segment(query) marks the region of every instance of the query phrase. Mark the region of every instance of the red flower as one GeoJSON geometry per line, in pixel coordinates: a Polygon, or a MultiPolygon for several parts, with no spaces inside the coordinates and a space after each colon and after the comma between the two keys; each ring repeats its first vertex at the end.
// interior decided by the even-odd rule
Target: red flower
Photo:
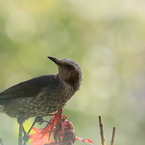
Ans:
{"type": "Polygon", "coordinates": [[[48,139],[48,135],[50,135],[48,133],[44,135],[42,133],[43,129],[40,129],[33,127],[33,129],[35,132],[35,134],[30,134],[30,139],[32,139],[34,140],[30,143],[33,145],[43,145],[48,143],[52,143],[53,142],[52,139],[48,139]]]}
{"type": "Polygon", "coordinates": [[[37,133],[30,135],[30,139],[32,139],[34,140],[30,143],[33,145],[74,145],[74,142],[77,140],[82,141],[82,142],[91,144],[93,143],[92,141],[88,139],[84,139],[79,137],[76,137],[76,134],[74,130],[73,124],[69,121],[67,120],[65,115],[62,115],[62,109],[59,109],[57,113],[54,115],[52,117],[44,129],[40,129],[34,128],[32,129],[37,133]]]}
{"type": "Polygon", "coordinates": [[[76,140],[82,141],[82,142],[90,144],[93,144],[93,141],[89,139],[79,138],[81,137],[76,137],[76,140]]]}

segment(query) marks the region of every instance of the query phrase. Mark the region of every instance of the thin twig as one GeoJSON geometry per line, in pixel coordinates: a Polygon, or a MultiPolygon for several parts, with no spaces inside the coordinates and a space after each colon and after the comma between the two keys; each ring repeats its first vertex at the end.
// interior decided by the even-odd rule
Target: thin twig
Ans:
{"type": "Polygon", "coordinates": [[[101,116],[99,116],[99,125],[100,129],[101,141],[102,145],[106,145],[105,141],[104,132],[104,127],[103,122],[101,116]]]}
{"type": "Polygon", "coordinates": [[[114,145],[114,141],[115,135],[116,127],[113,127],[112,137],[111,141],[111,145],[114,145]]]}

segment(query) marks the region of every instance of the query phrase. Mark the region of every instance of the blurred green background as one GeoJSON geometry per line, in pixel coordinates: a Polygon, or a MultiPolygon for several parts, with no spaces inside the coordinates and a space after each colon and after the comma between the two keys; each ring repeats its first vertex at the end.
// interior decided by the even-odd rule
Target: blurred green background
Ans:
{"type": "MultiPolygon", "coordinates": [[[[125,0],[118,1],[112,0],[25,0],[1,0],[0,3],[0,91],[20,82],[38,76],[45,74],[57,73],[57,67],[51,61],[47,59],[47,56],[54,56],[60,58],[71,58],[77,61],[81,66],[83,73],[83,82],[81,88],[67,104],[64,110],[64,114],[66,114],[69,120],[73,122],[76,130],[77,136],[92,139],[95,145],[101,144],[98,123],[98,116],[102,115],[105,126],[105,134],[108,145],[110,143],[113,125],[118,129],[116,130],[115,145],[130,145],[132,144],[143,145],[145,140],[145,64],[145,1],[125,0]]],[[[16,119],[11,118],[1,112],[0,117],[0,137],[5,141],[5,145],[17,145],[18,126],[16,119]]],[[[34,119],[29,119],[25,124],[27,130],[34,119]]],[[[77,141],[76,145],[84,144],[77,141]]]]}

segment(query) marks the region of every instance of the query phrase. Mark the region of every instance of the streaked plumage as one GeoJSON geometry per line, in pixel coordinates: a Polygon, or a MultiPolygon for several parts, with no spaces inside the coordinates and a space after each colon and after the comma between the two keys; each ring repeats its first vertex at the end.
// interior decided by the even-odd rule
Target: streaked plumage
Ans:
{"type": "Polygon", "coordinates": [[[79,88],[81,83],[82,75],[81,70],[78,64],[74,61],[70,59],[63,59],[59,60],[59,59],[53,57],[49,57],[49,60],[50,59],[58,65],[58,70],[59,70],[58,74],[46,75],[34,78],[30,80],[23,82],[11,87],[4,91],[0,93],[0,112],[3,112],[12,117],[14,117],[18,118],[22,112],[24,115],[24,120],[25,120],[31,117],[40,116],[44,116],[54,112],[61,108],[63,108],[66,103],[74,94],[79,88]]]}

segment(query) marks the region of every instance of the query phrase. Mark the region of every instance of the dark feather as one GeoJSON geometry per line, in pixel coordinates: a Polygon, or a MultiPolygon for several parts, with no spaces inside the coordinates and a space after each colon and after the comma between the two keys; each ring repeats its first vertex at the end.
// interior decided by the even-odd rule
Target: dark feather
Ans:
{"type": "Polygon", "coordinates": [[[26,97],[36,97],[40,92],[40,96],[42,91],[43,92],[44,88],[45,90],[47,86],[49,91],[49,87],[53,87],[53,86],[57,87],[58,86],[58,82],[57,75],[45,75],[43,76],[39,76],[41,77],[34,78],[30,80],[23,82],[11,87],[0,93],[0,103],[4,102],[4,100],[11,99],[11,98],[26,97]]]}

